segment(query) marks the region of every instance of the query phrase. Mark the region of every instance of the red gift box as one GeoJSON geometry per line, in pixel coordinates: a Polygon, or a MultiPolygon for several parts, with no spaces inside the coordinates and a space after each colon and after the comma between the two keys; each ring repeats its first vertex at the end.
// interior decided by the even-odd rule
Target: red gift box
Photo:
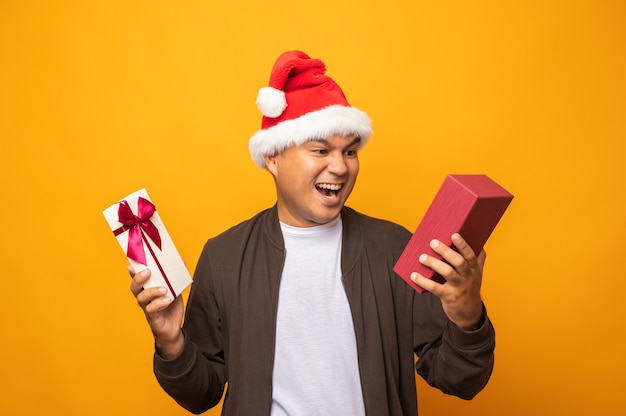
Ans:
{"type": "Polygon", "coordinates": [[[440,260],[442,258],[430,248],[431,240],[436,239],[447,245],[452,246],[451,235],[458,232],[467,242],[477,255],[479,253],[512,200],[514,196],[485,175],[448,175],[439,190],[418,227],[394,267],[394,271],[416,290],[422,294],[425,290],[414,283],[410,278],[411,273],[416,272],[428,278],[444,284],[445,279],[431,269],[421,264],[418,260],[420,255],[425,253],[440,260]]]}

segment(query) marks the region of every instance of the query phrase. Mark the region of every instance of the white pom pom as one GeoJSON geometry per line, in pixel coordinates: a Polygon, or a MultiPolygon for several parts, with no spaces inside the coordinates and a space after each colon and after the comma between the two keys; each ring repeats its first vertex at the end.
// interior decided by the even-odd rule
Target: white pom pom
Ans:
{"type": "Polygon", "coordinates": [[[271,118],[275,118],[281,115],[287,106],[286,98],[284,91],[271,87],[264,87],[259,90],[256,102],[257,106],[263,115],[271,118]]]}

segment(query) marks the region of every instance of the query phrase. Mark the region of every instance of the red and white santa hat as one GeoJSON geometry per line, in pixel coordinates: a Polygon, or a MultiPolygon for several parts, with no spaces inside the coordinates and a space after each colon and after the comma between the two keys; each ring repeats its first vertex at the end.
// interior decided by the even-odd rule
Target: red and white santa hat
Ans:
{"type": "Polygon", "coordinates": [[[263,115],[261,128],[249,140],[249,150],[254,161],[261,168],[265,167],[264,155],[274,155],[293,145],[299,145],[310,140],[327,137],[338,134],[343,135],[355,135],[360,137],[360,147],[364,147],[372,133],[371,121],[366,113],[350,105],[340,87],[329,77],[325,75],[326,69],[324,63],[318,59],[312,59],[302,51],[288,51],[279,56],[272,69],[268,86],[260,89],[256,102],[259,109],[263,115]]]}

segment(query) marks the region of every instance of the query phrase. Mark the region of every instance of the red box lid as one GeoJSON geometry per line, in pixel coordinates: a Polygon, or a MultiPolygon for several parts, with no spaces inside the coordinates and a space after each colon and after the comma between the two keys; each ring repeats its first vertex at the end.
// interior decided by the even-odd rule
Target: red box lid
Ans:
{"type": "Polygon", "coordinates": [[[451,237],[456,231],[466,240],[475,253],[479,253],[512,200],[514,196],[485,175],[448,175],[445,179],[418,227],[394,267],[394,271],[416,290],[422,294],[425,290],[415,284],[410,278],[411,272],[417,272],[426,277],[442,283],[446,280],[431,269],[421,264],[418,259],[420,255],[425,253],[436,258],[441,259],[430,247],[430,241],[436,239],[451,247],[451,237]]]}

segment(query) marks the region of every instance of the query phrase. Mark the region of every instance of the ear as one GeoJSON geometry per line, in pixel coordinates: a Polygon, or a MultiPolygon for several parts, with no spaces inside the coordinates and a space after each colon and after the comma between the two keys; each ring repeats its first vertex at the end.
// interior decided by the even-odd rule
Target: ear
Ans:
{"type": "Polygon", "coordinates": [[[267,169],[275,178],[277,174],[277,160],[276,155],[265,155],[264,157],[266,170],[267,169]]]}

